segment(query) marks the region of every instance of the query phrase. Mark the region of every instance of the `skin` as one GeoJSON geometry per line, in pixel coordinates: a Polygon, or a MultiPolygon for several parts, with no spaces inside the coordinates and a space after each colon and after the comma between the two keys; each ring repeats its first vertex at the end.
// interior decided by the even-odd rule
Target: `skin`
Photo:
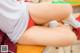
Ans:
{"type": "Polygon", "coordinates": [[[74,41],[75,43],[76,37],[75,35],[68,27],[64,26],[53,28],[55,29],[50,28],[37,26],[34,26],[30,28],[26,31],[24,33],[20,39],[18,41],[19,44],[23,44],[32,45],[49,45],[58,46],[56,47],[60,46],[64,46],[72,44],[74,41]],[[25,42],[25,40],[26,40],[26,41],[25,42]]]}
{"type": "MultiPolygon", "coordinates": [[[[18,44],[31,45],[46,45],[61,46],[66,46],[71,44],[76,41],[76,37],[75,33],[71,30],[69,26],[67,26],[61,25],[63,26],[59,26],[55,28],[51,28],[43,26],[33,26],[25,31],[18,41],[17,42],[18,44]]],[[[65,18],[69,16],[69,15],[72,11],[72,10],[71,6],[67,4],[63,5],[50,4],[46,2],[46,3],[33,4],[29,4],[29,12],[34,22],[38,24],[43,24],[47,23],[52,20],[55,20],[60,21],[64,19],[67,19],[65,18]]]]}
{"type": "Polygon", "coordinates": [[[67,18],[72,11],[72,7],[68,4],[52,4],[48,2],[42,2],[44,3],[33,4],[35,3],[30,3],[29,6],[29,12],[33,20],[38,24],[43,24],[53,20],[55,20],[59,21],[64,19],[67,18]],[[64,12],[65,12],[65,13],[64,14],[64,12]]]}

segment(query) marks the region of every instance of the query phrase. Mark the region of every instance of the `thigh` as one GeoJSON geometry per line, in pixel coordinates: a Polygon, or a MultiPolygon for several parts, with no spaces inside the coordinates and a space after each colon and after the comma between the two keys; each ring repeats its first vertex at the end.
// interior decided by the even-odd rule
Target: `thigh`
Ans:
{"type": "Polygon", "coordinates": [[[64,26],[55,28],[53,29],[45,27],[33,26],[35,27],[32,27],[26,31],[24,33],[18,41],[19,44],[25,44],[29,45],[27,44],[32,45],[47,45],[60,46],[68,45],[76,41],[76,36],[69,28],[69,27],[64,26]],[[68,37],[68,35],[69,35],[69,36],[68,37]]]}
{"type": "Polygon", "coordinates": [[[67,18],[72,11],[72,7],[68,4],[51,4],[47,2],[42,2],[44,3],[34,4],[30,5],[29,7],[29,11],[32,18],[37,24],[43,24],[48,22],[52,20],[58,20],[59,21],[63,19],[67,18]]]}

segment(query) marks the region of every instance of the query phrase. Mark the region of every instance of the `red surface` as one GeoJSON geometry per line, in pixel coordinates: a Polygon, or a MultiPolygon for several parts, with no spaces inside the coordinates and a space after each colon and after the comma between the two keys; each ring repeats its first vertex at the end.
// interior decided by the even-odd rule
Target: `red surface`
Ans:
{"type": "MultiPolygon", "coordinates": [[[[73,29],[77,36],[77,39],[80,40],[80,27],[76,28],[73,29]]],[[[76,19],[79,23],[80,21],[80,14],[76,19]]]]}
{"type": "Polygon", "coordinates": [[[80,14],[76,19],[76,20],[80,22],[80,14]]]}
{"type": "Polygon", "coordinates": [[[28,29],[29,28],[35,25],[35,23],[32,19],[31,17],[30,17],[28,25],[28,29]]]}

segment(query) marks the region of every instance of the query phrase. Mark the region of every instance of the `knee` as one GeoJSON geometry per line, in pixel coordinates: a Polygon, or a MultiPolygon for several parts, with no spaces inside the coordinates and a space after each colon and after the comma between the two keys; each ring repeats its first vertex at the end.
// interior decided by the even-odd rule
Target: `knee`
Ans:
{"type": "MultiPolygon", "coordinates": [[[[55,4],[51,7],[54,8],[50,11],[53,13],[49,15],[51,16],[49,16],[51,20],[61,21],[69,17],[73,10],[71,5],[69,4],[55,4]]],[[[47,13],[47,15],[48,15],[48,14],[47,13]]]]}
{"type": "Polygon", "coordinates": [[[42,3],[37,5],[34,7],[32,14],[31,12],[32,16],[31,14],[33,20],[38,24],[43,24],[53,20],[55,20],[59,21],[63,19],[67,18],[72,11],[72,6],[68,4],[54,4],[46,3],[42,3]]]}

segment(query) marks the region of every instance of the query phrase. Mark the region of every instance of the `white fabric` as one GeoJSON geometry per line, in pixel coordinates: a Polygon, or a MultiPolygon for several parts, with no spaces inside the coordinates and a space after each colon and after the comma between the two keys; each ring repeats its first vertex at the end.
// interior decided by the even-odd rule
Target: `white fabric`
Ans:
{"type": "Polygon", "coordinates": [[[28,9],[28,5],[27,4],[23,2],[19,2],[15,0],[0,0],[0,29],[8,35],[11,40],[15,43],[16,43],[16,41],[20,38],[22,34],[26,29],[27,26],[26,25],[28,24],[29,16],[28,9]]]}
{"type": "Polygon", "coordinates": [[[79,28],[80,26],[80,22],[76,20],[76,16],[75,16],[72,14],[71,14],[68,19],[64,21],[65,24],[69,24],[75,28],[79,28]]]}

